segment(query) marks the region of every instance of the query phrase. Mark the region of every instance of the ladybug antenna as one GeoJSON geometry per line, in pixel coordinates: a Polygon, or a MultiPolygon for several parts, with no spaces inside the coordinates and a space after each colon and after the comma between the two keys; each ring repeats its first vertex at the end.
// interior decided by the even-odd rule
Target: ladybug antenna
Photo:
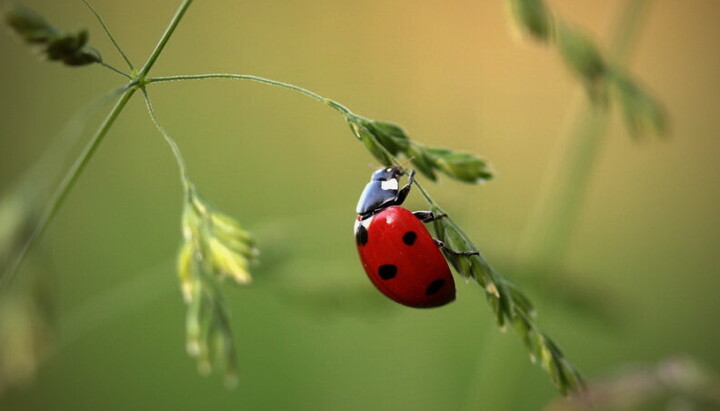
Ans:
{"type": "Polygon", "coordinates": [[[406,166],[413,161],[414,157],[409,157],[411,158],[408,158],[399,164],[398,166],[403,173],[404,175],[406,167],[406,166]]]}

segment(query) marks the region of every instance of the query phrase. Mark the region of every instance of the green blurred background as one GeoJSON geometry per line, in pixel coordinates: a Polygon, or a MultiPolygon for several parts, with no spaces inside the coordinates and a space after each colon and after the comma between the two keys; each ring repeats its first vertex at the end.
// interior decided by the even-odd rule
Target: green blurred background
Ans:
{"type": "MultiPolygon", "coordinates": [[[[0,393],[0,410],[157,409],[281,409],[342,410],[539,409],[558,395],[542,369],[531,365],[515,332],[499,333],[478,285],[459,281],[457,302],[438,310],[414,310],[397,305],[373,290],[358,261],[351,232],[354,204],[375,163],[336,113],[296,93],[251,83],[215,80],[153,85],[149,90],[161,123],[178,140],[196,184],[206,197],[256,234],[262,254],[252,287],[225,286],[239,353],[239,387],[226,391],[219,376],[200,377],[184,349],[184,313],[172,262],[180,240],[181,189],[174,161],[139,100],[134,98],[111,131],[42,240],[18,277],[49,272],[55,317],[54,348],[32,382],[0,393]]],[[[565,264],[567,280],[583,285],[604,303],[610,317],[555,302],[552,291],[512,270],[546,169],[579,101],[583,102],[582,88],[552,49],[517,39],[503,1],[225,1],[194,3],[151,74],[160,75],[226,72],[254,74],[300,85],[341,102],[363,116],[400,123],[417,142],[475,152],[491,161],[498,177],[484,186],[468,186],[446,179],[425,186],[503,272],[528,290],[540,309],[539,321],[588,379],[607,376],[628,364],[651,364],[676,355],[688,355],[712,371],[719,369],[720,203],[720,54],[718,50],[720,3],[710,1],[654,2],[643,20],[629,69],[666,104],[672,123],[670,139],[632,141],[615,111],[591,179],[565,264]]],[[[8,32],[0,36],[0,192],[8,192],[77,110],[122,83],[122,78],[100,67],[70,68],[41,61],[8,32]]],[[[143,63],[177,7],[178,0],[130,1],[94,0],[94,4],[137,66],[143,63]]],[[[23,2],[63,28],[90,28],[91,42],[113,65],[123,65],[91,15],[79,1],[27,0],[23,2]]],[[[624,1],[557,0],[548,5],[605,45],[624,1]]],[[[71,162],[107,108],[93,117],[87,131],[70,146],[71,162]]],[[[406,204],[415,209],[426,207],[416,192],[406,204]]],[[[59,177],[65,166],[44,172],[49,180],[59,177]]]]}

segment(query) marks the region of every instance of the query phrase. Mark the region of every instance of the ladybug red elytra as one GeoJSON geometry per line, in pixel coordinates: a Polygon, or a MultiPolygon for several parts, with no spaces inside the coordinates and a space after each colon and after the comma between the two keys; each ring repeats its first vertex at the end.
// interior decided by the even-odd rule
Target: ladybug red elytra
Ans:
{"type": "MultiPolygon", "coordinates": [[[[370,280],[381,292],[394,301],[407,306],[419,308],[428,308],[441,306],[455,300],[455,284],[446,260],[440,250],[445,245],[440,241],[433,238],[423,223],[430,222],[447,215],[435,215],[429,211],[412,212],[400,206],[407,196],[414,181],[414,170],[410,171],[407,184],[399,190],[399,178],[406,173],[402,168],[395,166],[380,169],[375,171],[360,197],[357,207],[357,217],[354,230],[357,247],[361,262],[370,280]]],[[[445,248],[447,252],[458,255],[475,255],[479,252],[458,252],[445,248]]]]}

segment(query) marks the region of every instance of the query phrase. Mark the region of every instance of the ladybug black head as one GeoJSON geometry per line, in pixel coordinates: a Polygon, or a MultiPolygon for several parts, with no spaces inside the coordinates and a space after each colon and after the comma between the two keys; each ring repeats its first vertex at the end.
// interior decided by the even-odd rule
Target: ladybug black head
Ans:
{"type": "Polygon", "coordinates": [[[371,181],[387,181],[393,179],[397,179],[401,176],[405,174],[404,170],[397,166],[393,166],[389,167],[385,167],[377,170],[372,174],[371,181]]]}
{"type": "Polygon", "coordinates": [[[372,175],[371,180],[365,187],[360,197],[356,210],[358,215],[364,219],[392,205],[400,205],[403,201],[409,190],[409,185],[403,189],[401,194],[399,188],[399,178],[406,173],[401,167],[395,166],[381,168],[375,171],[372,175]]]}

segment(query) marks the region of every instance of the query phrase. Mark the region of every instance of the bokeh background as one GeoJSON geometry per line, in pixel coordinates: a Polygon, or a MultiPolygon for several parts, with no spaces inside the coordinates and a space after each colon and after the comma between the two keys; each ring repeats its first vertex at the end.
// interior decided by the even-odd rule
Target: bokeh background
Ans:
{"type": "MultiPolygon", "coordinates": [[[[375,164],[335,112],[299,94],[251,83],[217,80],[155,85],[149,89],[160,121],[179,142],[197,186],[217,207],[234,216],[256,234],[262,254],[252,287],[225,286],[239,353],[240,379],[236,390],[224,389],[220,376],[200,377],[184,348],[184,313],[173,264],[180,238],[181,189],[171,152],[148,118],[140,99],[134,98],[115,125],[18,277],[46,275],[54,322],[49,354],[32,380],[0,393],[0,410],[183,409],[439,410],[443,409],[538,410],[558,396],[542,369],[531,365],[515,332],[499,333],[478,285],[459,281],[457,302],[438,310],[414,310],[397,305],[373,290],[358,261],[351,233],[354,205],[375,164]]],[[[720,237],[720,102],[719,3],[711,1],[650,2],[628,68],[665,104],[671,120],[670,138],[632,140],[615,111],[598,155],[561,277],[592,292],[602,309],[593,311],[558,302],[551,289],[513,269],[546,170],[578,104],[584,104],[583,90],[553,49],[520,38],[510,23],[504,1],[223,1],[194,3],[152,73],[158,75],[228,72],[254,74],[300,85],[341,102],[363,116],[400,123],[417,142],[476,152],[489,160],[499,176],[484,186],[469,186],[446,179],[425,186],[505,274],[525,288],[539,307],[539,322],[588,379],[609,378],[630,365],[653,364],[683,354],[711,372],[720,369],[719,297],[720,237]]],[[[7,192],[52,143],[72,115],[124,81],[102,67],[70,68],[42,61],[9,32],[0,35],[0,191],[7,192]]],[[[142,65],[177,7],[179,1],[93,1],[136,66],[142,65]]],[[[548,3],[555,12],[586,30],[603,48],[624,1],[555,0],[548,3]]],[[[123,63],[80,1],[24,0],[60,27],[91,29],[91,43],[116,67],[123,63]]],[[[87,131],[60,145],[69,151],[63,163],[42,171],[49,182],[57,180],[109,107],[91,117],[87,131]]],[[[407,203],[410,208],[426,207],[416,193],[407,203]]]]}

